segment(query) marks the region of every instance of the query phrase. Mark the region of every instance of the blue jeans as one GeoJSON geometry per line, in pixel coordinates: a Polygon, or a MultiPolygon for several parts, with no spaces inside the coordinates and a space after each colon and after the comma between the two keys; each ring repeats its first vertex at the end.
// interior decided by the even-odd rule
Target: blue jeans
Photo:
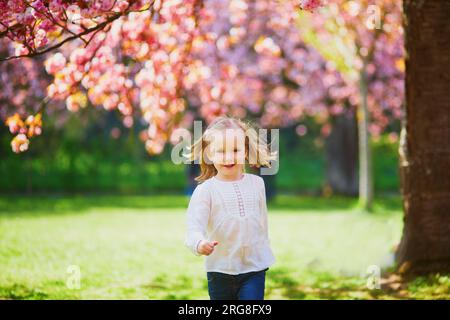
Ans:
{"type": "Polygon", "coordinates": [[[211,300],[264,300],[265,282],[265,275],[268,268],[263,270],[233,275],[217,272],[207,272],[208,288],[209,295],[211,300]]]}

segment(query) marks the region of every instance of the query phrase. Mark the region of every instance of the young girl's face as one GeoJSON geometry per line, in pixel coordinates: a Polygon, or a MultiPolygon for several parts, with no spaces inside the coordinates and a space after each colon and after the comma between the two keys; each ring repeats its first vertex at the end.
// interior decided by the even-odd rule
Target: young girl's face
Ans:
{"type": "Polygon", "coordinates": [[[243,171],[245,160],[247,154],[245,146],[245,132],[241,129],[226,129],[215,132],[209,146],[208,154],[216,169],[220,177],[229,178],[238,177],[243,171]]]}

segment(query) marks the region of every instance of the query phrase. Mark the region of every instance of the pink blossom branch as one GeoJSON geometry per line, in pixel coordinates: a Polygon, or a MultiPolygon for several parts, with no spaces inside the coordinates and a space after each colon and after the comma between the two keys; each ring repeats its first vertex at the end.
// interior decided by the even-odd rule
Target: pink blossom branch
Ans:
{"type": "MultiPolygon", "coordinates": [[[[135,11],[128,11],[130,4],[127,9],[121,12],[114,14],[102,22],[93,27],[89,28],[84,28],[84,31],[78,33],[74,33],[65,27],[58,24],[57,25],[61,27],[63,32],[66,31],[72,34],[72,35],[57,43],[42,50],[33,50],[29,45],[25,45],[29,51],[29,52],[25,54],[9,56],[4,58],[0,58],[0,62],[16,59],[23,58],[30,58],[45,54],[59,48],[66,43],[72,41],[76,39],[81,39],[85,43],[86,47],[98,31],[102,30],[113,22],[121,17],[126,15],[132,12],[142,12],[153,9],[153,5],[155,1],[151,1],[153,2],[146,8],[141,10],[135,11]],[[93,33],[93,36],[88,40],[86,40],[82,37],[93,33]]],[[[11,39],[8,35],[8,33],[12,33],[14,29],[19,29],[24,26],[17,24],[11,27],[8,27],[4,24],[0,22],[7,30],[0,32],[0,38],[6,36],[11,39]]]]}

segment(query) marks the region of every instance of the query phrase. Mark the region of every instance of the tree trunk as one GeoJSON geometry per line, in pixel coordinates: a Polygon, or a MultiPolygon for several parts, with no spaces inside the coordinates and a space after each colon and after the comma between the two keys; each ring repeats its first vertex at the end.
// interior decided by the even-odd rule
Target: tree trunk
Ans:
{"type": "Polygon", "coordinates": [[[351,114],[344,114],[334,117],[332,130],[326,141],[326,175],[327,183],[331,188],[334,193],[350,196],[358,196],[358,135],[356,118],[353,110],[351,114]]]}
{"type": "Polygon", "coordinates": [[[399,153],[400,158],[401,191],[403,196],[404,220],[404,228],[401,242],[396,253],[399,273],[413,274],[435,272],[450,272],[450,37],[450,0],[423,1],[404,0],[406,48],[406,119],[403,127],[399,153]]]}
{"type": "Polygon", "coordinates": [[[371,150],[369,132],[368,128],[369,124],[369,117],[367,99],[368,92],[367,84],[366,63],[365,63],[360,75],[359,83],[360,87],[359,89],[361,101],[358,108],[358,112],[357,116],[358,122],[359,155],[359,201],[362,208],[367,211],[371,211],[373,199],[373,180],[371,150]]]}

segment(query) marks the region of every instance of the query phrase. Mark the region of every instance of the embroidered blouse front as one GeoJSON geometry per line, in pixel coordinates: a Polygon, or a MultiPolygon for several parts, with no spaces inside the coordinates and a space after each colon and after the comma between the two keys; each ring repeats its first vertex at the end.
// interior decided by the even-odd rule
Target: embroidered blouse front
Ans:
{"type": "Polygon", "coordinates": [[[196,187],[192,195],[187,211],[187,229],[185,244],[196,255],[200,255],[196,249],[201,240],[212,241],[217,240],[219,243],[211,254],[205,257],[205,271],[212,271],[235,274],[261,270],[269,267],[275,263],[275,258],[270,246],[270,240],[268,234],[267,211],[264,182],[262,178],[256,175],[245,173],[240,180],[232,181],[223,181],[213,176],[196,187]]]}

